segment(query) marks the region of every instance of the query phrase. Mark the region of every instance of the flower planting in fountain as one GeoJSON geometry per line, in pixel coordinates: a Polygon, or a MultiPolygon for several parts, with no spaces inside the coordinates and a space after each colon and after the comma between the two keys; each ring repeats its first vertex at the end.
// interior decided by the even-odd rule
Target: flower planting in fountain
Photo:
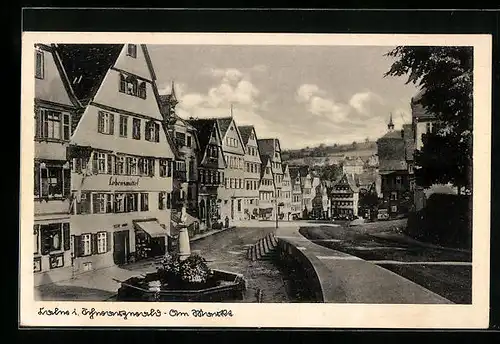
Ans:
{"type": "Polygon", "coordinates": [[[190,255],[186,260],[180,260],[179,255],[175,254],[167,253],[161,261],[157,269],[156,277],[163,287],[170,289],[180,288],[181,289],[190,289],[210,286],[215,285],[215,281],[212,280],[213,272],[208,266],[204,258],[196,254],[190,255]]]}

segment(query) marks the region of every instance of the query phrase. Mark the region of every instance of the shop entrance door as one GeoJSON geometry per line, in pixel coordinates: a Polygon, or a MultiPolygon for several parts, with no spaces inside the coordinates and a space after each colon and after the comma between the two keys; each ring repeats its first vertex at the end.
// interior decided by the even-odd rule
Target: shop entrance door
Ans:
{"type": "Polygon", "coordinates": [[[127,257],[129,253],[129,230],[120,231],[114,232],[113,237],[114,246],[113,247],[113,260],[116,265],[122,265],[127,263],[127,257]]]}

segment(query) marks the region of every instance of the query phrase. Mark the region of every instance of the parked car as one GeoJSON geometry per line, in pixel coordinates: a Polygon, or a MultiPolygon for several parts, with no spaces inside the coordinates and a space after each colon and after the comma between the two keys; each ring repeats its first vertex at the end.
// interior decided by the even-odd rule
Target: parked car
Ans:
{"type": "Polygon", "coordinates": [[[387,210],[388,209],[379,209],[378,212],[377,216],[377,220],[389,220],[389,214],[387,210]]]}

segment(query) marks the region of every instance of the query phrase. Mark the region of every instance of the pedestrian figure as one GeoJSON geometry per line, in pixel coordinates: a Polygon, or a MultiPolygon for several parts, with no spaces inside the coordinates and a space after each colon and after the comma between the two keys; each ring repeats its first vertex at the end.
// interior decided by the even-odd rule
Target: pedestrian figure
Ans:
{"type": "Polygon", "coordinates": [[[259,288],[258,288],[255,294],[257,299],[257,300],[258,303],[262,303],[263,297],[263,293],[261,289],[259,288]]]}

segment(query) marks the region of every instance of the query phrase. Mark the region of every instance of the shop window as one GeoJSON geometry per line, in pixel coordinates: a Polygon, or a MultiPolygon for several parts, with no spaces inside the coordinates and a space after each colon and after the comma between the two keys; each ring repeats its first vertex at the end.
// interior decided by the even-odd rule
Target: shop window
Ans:
{"type": "Polygon", "coordinates": [[[119,130],[119,135],[122,137],[127,137],[128,129],[128,116],[122,115],[120,115],[119,130]]]}
{"type": "Polygon", "coordinates": [[[105,253],[107,252],[108,242],[107,232],[98,232],[97,235],[97,253],[100,254],[105,253]]]}
{"type": "Polygon", "coordinates": [[[142,139],[141,138],[141,119],[135,118],[133,118],[132,127],[132,138],[138,140],[142,139]]]}
{"type": "Polygon", "coordinates": [[[112,135],[114,134],[114,115],[110,113],[102,111],[98,111],[98,132],[103,134],[112,135]]]}
{"type": "Polygon", "coordinates": [[[35,62],[35,77],[39,79],[43,79],[44,77],[44,55],[43,51],[37,50],[36,49],[35,62]]]}
{"type": "Polygon", "coordinates": [[[140,210],[143,211],[148,211],[149,209],[149,194],[147,193],[141,193],[140,206],[141,207],[140,210]]]}

